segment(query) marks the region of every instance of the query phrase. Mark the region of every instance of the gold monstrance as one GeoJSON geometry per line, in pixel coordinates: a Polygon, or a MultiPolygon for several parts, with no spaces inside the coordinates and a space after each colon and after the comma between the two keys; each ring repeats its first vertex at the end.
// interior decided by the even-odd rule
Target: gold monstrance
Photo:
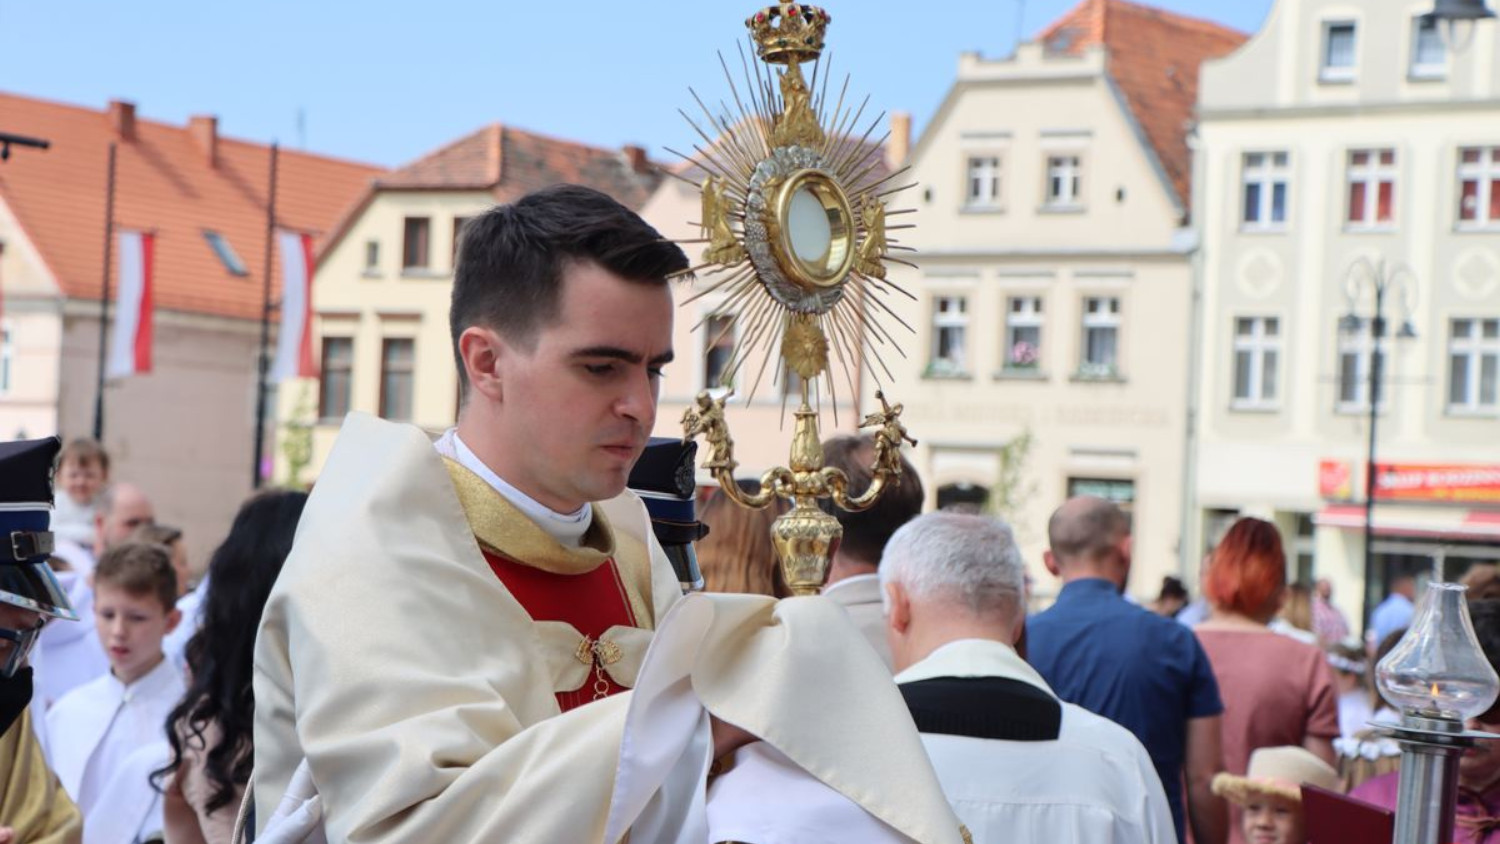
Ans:
{"type": "Polygon", "coordinates": [[[837,396],[829,370],[830,347],[843,369],[852,394],[860,371],[872,358],[890,376],[876,345],[898,347],[883,323],[887,316],[911,330],[882,299],[895,293],[908,294],[885,278],[889,249],[902,249],[887,234],[886,215],[885,197],[905,188],[888,186],[903,171],[882,176],[881,146],[887,138],[869,139],[885,115],[877,116],[861,137],[855,134],[865,107],[845,108],[842,88],[832,109],[827,109],[827,73],[818,70],[829,14],[817,6],[782,2],[757,12],[745,22],[763,68],[742,58],[748,102],[742,101],[726,63],[724,67],[739,115],[731,119],[727,105],[716,115],[698,99],[713,136],[684,114],[706,143],[688,158],[705,174],[697,186],[702,199],[703,263],[684,273],[708,272],[706,288],[687,301],[718,291],[725,299],[699,325],[724,317],[737,338],[717,392],[702,391],[683,419],[685,442],[702,434],[711,452],[704,464],[727,495],[745,507],[762,508],[777,498],[791,499],[792,506],[771,528],[785,580],[795,595],[816,594],[824,582],[842,527],[816,503],[826,496],[848,511],[870,508],[887,486],[900,483],[902,441],[914,443],[900,422],[901,404],[890,405],[879,391],[880,410],[865,417],[860,426],[875,429],[873,483],[861,496],[849,496],[846,473],[824,466],[815,397],[824,383],[836,409],[837,396]],[[746,399],[752,398],[773,357],[778,363],[772,379],[799,376],[800,392],[788,464],[763,473],[757,493],[744,493],[735,482],[733,446],[723,409],[731,386],[758,351],[759,363],[746,399]],[[802,63],[813,63],[812,86],[803,78],[802,63]]]}

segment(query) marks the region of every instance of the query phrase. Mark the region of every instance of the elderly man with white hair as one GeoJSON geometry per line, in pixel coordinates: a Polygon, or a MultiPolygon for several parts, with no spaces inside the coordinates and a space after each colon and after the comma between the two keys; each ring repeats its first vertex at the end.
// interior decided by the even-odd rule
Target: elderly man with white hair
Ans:
{"type": "Polygon", "coordinates": [[[1080,707],[1060,701],[1040,675],[1014,650],[1025,624],[1024,568],[1010,527],[992,518],[940,512],[921,516],[897,530],[884,551],[879,571],[886,612],[887,633],[900,687],[951,805],[979,843],[1018,841],[1105,841],[1121,844],[1175,841],[1174,826],[1160,781],[1143,746],[1129,731],[1080,707]]]}

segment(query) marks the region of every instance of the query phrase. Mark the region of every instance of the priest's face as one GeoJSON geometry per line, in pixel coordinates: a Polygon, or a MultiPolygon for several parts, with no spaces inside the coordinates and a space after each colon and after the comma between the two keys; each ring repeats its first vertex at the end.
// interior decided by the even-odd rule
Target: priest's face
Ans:
{"type": "Polygon", "coordinates": [[[672,359],[673,303],[667,284],[628,281],[591,262],[579,261],[564,268],[559,315],[554,324],[540,326],[530,347],[500,339],[494,364],[495,384],[490,389],[497,446],[486,455],[465,435],[465,440],[500,476],[547,507],[559,512],[573,512],[587,502],[610,499],[624,490],[630,470],[642,452],[655,421],[662,367],[672,359]]]}

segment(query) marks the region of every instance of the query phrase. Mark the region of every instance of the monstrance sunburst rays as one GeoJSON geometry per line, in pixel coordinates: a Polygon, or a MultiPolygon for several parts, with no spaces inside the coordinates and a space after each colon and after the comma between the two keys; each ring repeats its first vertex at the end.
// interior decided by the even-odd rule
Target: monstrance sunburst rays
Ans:
{"type": "Polygon", "coordinates": [[[821,51],[830,16],[819,7],[785,2],[762,9],[746,21],[759,65],[740,52],[743,87],[720,55],[733,106],[722,100],[714,109],[693,91],[701,116],[683,115],[701,138],[691,155],[673,151],[691,164],[693,175],[674,173],[697,188],[701,198],[702,262],[683,275],[705,273],[690,303],[713,295],[715,303],[695,329],[724,322],[710,348],[733,336],[733,346],[719,379],[722,387],[748,386],[742,400],[751,401],[769,372],[773,384],[795,375],[800,380],[788,466],[765,470],[753,492],[740,487],[724,405],[731,393],[703,390],[682,417],[685,441],[701,435],[712,449],[704,465],[731,499],[747,507],[763,507],[782,497],[793,505],[773,522],[772,534],[785,583],[795,595],[815,594],[822,585],[842,529],[816,502],[830,497],[845,511],[870,508],[888,484],[900,483],[902,443],[914,443],[899,420],[903,408],[875,392],[881,408],[865,416],[859,427],[874,429],[872,481],[859,496],[849,494],[847,474],[824,464],[818,421],[824,379],[837,421],[838,394],[829,363],[838,362],[853,396],[866,369],[878,385],[892,377],[885,354],[901,351],[892,330],[898,326],[911,331],[888,300],[908,293],[887,277],[887,263],[910,264],[890,254],[905,248],[890,233],[910,226],[887,224],[888,217],[909,211],[887,209],[887,198],[911,185],[899,185],[904,171],[885,173],[882,149],[890,134],[872,140],[885,115],[864,123],[868,100],[846,107],[847,77],[833,100],[821,51]],[[811,86],[801,73],[804,62],[812,66],[811,86]]]}
{"type": "Polygon", "coordinates": [[[878,386],[892,377],[886,354],[903,354],[892,332],[895,325],[915,333],[886,300],[910,293],[886,277],[887,262],[915,266],[890,254],[907,248],[889,233],[912,226],[887,224],[886,219],[914,209],[887,209],[888,198],[912,185],[901,184],[906,168],[887,173],[882,150],[890,132],[874,137],[886,114],[863,122],[869,99],[847,104],[848,76],[830,99],[828,61],[818,53],[829,16],[816,6],[782,3],[749,19],[750,41],[765,62],[753,62],[740,47],[740,84],[721,52],[719,58],[731,99],[712,108],[693,90],[700,116],[680,112],[700,137],[691,154],[669,150],[693,166],[689,172],[672,174],[699,189],[703,210],[696,224],[704,231],[703,261],[682,274],[699,274],[698,289],[684,304],[714,296],[715,304],[693,328],[722,324],[710,347],[733,337],[733,347],[717,386],[737,388],[748,404],[769,376],[772,386],[795,374],[808,389],[811,403],[821,405],[820,377],[827,377],[829,397],[837,415],[838,388],[826,363],[837,362],[852,396],[861,372],[868,369],[878,386]],[[811,85],[803,80],[800,64],[812,58],[811,85]]]}

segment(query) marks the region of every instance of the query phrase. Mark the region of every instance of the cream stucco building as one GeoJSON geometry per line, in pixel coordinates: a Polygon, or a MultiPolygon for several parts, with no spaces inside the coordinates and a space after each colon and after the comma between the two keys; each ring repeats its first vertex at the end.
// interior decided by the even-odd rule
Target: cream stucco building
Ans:
{"type": "Polygon", "coordinates": [[[1114,0],[1087,0],[1007,60],[960,56],[956,81],[909,156],[916,187],[894,204],[915,206],[915,230],[898,232],[903,245],[915,246],[917,268],[892,274],[917,299],[893,304],[914,329],[891,392],[905,404],[907,426],[921,442],[913,457],[937,505],[973,501],[988,489],[990,506],[1008,518],[1018,531],[1039,599],[1055,594],[1057,583],[1041,566],[1048,516],[1068,495],[1089,494],[1114,499],[1133,514],[1135,561],[1129,591],[1140,599],[1154,597],[1165,575],[1184,571],[1181,543],[1193,241],[1187,232],[1189,159],[1184,136],[1199,61],[1234,49],[1244,36],[1212,24],[1114,0]]]}
{"type": "Polygon", "coordinates": [[[1377,428],[1376,563],[1369,579],[1369,601],[1378,601],[1396,572],[1430,572],[1438,559],[1452,578],[1474,561],[1500,559],[1500,120],[1500,67],[1495,24],[1485,21],[1467,33],[1462,51],[1449,49],[1440,31],[1420,18],[1433,4],[1419,0],[1277,0],[1260,32],[1238,52],[1203,67],[1199,107],[1197,200],[1203,235],[1202,354],[1195,356],[1198,417],[1192,547],[1203,549],[1240,512],[1276,519],[1302,578],[1330,577],[1337,601],[1351,620],[1360,618],[1365,573],[1362,529],[1374,305],[1372,268],[1395,282],[1384,304],[1386,334],[1379,342],[1384,372],[1377,428]]]}

